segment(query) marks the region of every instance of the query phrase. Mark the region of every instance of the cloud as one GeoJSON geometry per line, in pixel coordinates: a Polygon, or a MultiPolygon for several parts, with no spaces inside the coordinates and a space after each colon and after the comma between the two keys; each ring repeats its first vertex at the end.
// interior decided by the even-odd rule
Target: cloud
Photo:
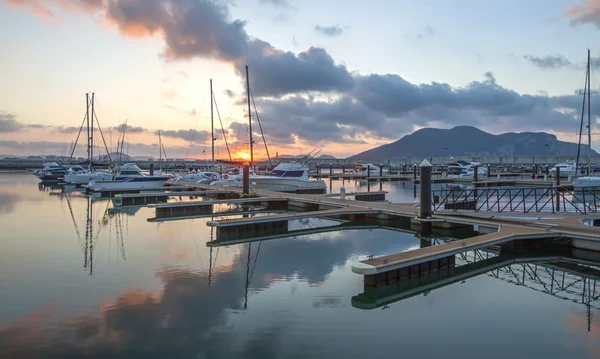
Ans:
{"type": "Polygon", "coordinates": [[[57,128],[56,126],[56,131],[60,133],[70,134],[74,133],[78,133],[80,131],[80,127],[71,126],[67,127],[59,126],[57,128]]]}
{"type": "Polygon", "coordinates": [[[183,110],[175,106],[168,104],[165,105],[166,108],[179,113],[188,115],[193,116],[197,115],[197,111],[196,110],[192,108],[191,110],[183,110]]]}
{"type": "Polygon", "coordinates": [[[209,139],[210,135],[208,131],[202,130],[201,131],[190,129],[188,130],[161,130],[154,131],[154,135],[158,135],[158,132],[160,131],[161,135],[168,137],[184,139],[184,140],[192,142],[203,143],[209,139]]]}
{"type": "Polygon", "coordinates": [[[188,79],[189,77],[188,73],[182,70],[178,70],[180,71],[177,71],[177,75],[178,75],[184,79],[188,79]]]}
{"type": "Polygon", "coordinates": [[[417,40],[423,40],[427,38],[432,37],[436,32],[434,28],[429,25],[421,32],[416,35],[417,40]]]}
{"type": "Polygon", "coordinates": [[[171,99],[175,98],[180,96],[181,95],[174,90],[172,88],[171,90],[162,92],[163,95],[168,98],[171,99]]]}
{"type": "Polygon", "coordinates": [[[259,0],[260,3],[263,4],[271,5],[275,7],[288,8],[294,8],[288,0],[259,0]]]}
{"type": "Polygon", "coordinates": [[[575,4],[566,9],[566,14],[571,20],[572,24],[592,24],[599,28],[600,28],[600,0],[582,0],[577,4],[575,4]]]}
{"type": "Polygon", "coordinates": [[[122,132],[124,129],[128,134],[135,133],[142,133],[146,131],[146,129],[142,127],[123,124],[120,124],[122,125],[115,126],[111,128],[112,130],[122,132]]]}
{"type": "Polygon", "coordinates": [[[25,125],[17,121],[15,115],[8,113],[0,112],[0,133],[5,132],[16,132],[24,130],[26,127],[25,125]]]}
{"type": "Polygon", "coordinates": [[[336,25],[332,26],[325,26],[317,25],[314,27],[315,31],[316,31],[322,35],[328,36],[331,37],[336,37],[342,35],[343,31],[343,30],[340,26],[336,25]]]}
{"type": "Polygon", "coordinates": [[[563,56],[558,54],[554,55],[547,55],[544,57],[538,57],[530,55],[525,55],[524,58],[528,60],[532,64],[537,67],[544,69],[550,69],[571,68],[573,65],[570,60],[563,56]]]}
{"type": "Polygon", "coordinates": [[[234,91],[227,89],[225,90],[224,91],[225,95],[229,98],[231,99],[236,97],[237,95],[234,91]]]}
{"type": "MultiPolygon", "coordinates": [[[[305,51],[297,54],[283,51],[262,40],[250,37],[245,29],[245,22],[238,20],[231,20],[227,4],[208,0],[114,0],[110,1],[90,0],[74,2],[59,0],[40,0],[36,4],[54,16],[50,9],[57,6],[67,11],[79,11],[94,17],[102,18],[126,37],[137,38],[158,36],[163,39],[164,47],[160,54],[166,61],[185,60],[195,58],[214,59],[232,64],[240,77],[245,77],[245,65],[249,64],[251,71],[251,85],[254,93],[259,96],[266,95],[275,96],[304,91],[327,91],[345,89],[351,86],[352,79],[345,66],[336,64],[331,57],[324,49],[312,47],[305,51]]],[[[33,11],[29,1],[11,0],[10,5],[22,7],[33,11]]],[[[35,11],[39,15],[46,11],[35,11]]]]}
{"type": "Polygon", "coordinates": [[[25,124],[18,121],[17,120],[15,115],[7,112],[0,111],[0,133],[17,132],[24,131],[29,128],[38,129],[48,127],[41,124],[25,124]]]}

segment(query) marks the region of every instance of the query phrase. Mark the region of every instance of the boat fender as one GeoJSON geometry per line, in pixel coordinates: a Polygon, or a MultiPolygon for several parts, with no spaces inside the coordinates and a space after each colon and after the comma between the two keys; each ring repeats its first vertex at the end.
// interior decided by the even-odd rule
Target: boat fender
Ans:
{"type": "Polygon", "coordinates": [[[222,177],[225,179],[228,179],[229,176],[226,174],[222,177]]]}

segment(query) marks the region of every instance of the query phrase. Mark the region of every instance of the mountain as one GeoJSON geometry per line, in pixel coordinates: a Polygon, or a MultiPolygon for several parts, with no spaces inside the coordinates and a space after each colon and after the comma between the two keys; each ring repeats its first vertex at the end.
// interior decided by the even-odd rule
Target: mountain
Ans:
{"type": "MultiPolygon", "coordinates": [[[[425,128],[403,137],[395,142],[374,148],[350,157],[350,159],[377,160],[383,160],[399,158],[423,157],[476,156],[576,156],[578,143],[559,141],[555,135],[539,132],[506,133],[498,135],[491,134],[470,126],[458,126],[451,129],[443,129],[425,128]]],[[[581,145],[581,155],[587,156],[587,145],[581,145]]],[[[593,149],[591,155],[598,155],[593,149]]]]}
{"type": "Polygon", "coordinates": [[[317,157],[319,159],[334,159],[337,157],[328,154],[324,154],[317,157]]]}

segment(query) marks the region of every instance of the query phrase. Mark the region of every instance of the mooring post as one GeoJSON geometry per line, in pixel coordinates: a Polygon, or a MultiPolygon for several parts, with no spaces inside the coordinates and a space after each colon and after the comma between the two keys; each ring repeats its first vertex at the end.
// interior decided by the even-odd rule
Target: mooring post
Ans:
{"type": "Polygon", "coordinates": [[[333,166],[330,162],[329,167],[329,171],[330,173],[329,172],[330,178],[333,174],[333,166]]]}
{"type": "Polygon", "coordinates": [[[475,165],[473,168],[474,170],[474,182],[477,182],[478,180],[478,172],[479,166],[475,165]]]}
{"type": "Polygon", "coordinates": [[[246,161],[243,165],[243,194],[249,194],[249,163],[247,162],[246,161]]]}
{"type": "Polygon", "coordinates": [[[491,177],[491,165],[488,164],[487,169],[487,176],[488,178],[491,177]]]}
{"type": "Polygon", "coordinates": [[[559,212],[560,212],[560,197],[559,190],[558,186],[560,186],[560,168],[558,165],[556,168],[556,186],[555,190],[556,200],[556,211],[559,212]]]}
{"type": "Polygon", "coordinates": [[[414,165],[413,166],[413,178],[416,182],[417,176],[417,168],[416,164],[414,165]]]}
{"type": "Polygon", "coordinates": [[[340,188],[340,197],[341,199],[345,199],[345,187],[343,186],[341,187],[340,188]]]}
{"type": "Polygon", "coordinates": [[[432,201],[431,178],[431,171],[432,167],[430,163],[425,159],[420,165],[421,174],[420,181],[420,216],[419,218],[423,219],[430,218],[432,213],[432,201]]]}
{"type": "Polygon", "coordinates": [[[370,165],[367,165],[367,177],[370,177],[370,165]]]}
{"type": "Polygon", "coordinates": [[[380,172],[379,175],[381,178],[383,175],[383,165],[381,162],[379,166],[380,171],[378,172],[380,172]]]}
{"type": "Polygon", "coordinates": [[[151,163],[149,165],[149,172],[150,176],[154,176],[154,165],[155,164],[151,163]]]}
{"type": "Polygon", "coordinates": [[[405,174],[406,170],[406,164],[403,164],[402,167],[402,174],[405,174]]]}
{"type": "Polygon", "coordinates": [[[342,174],[345,174],[346,170],[345,172],[345,164],[343,164],[342,167],[342,174]]]}
{"type": "Polygon", "coordinates": [[[321,172],[321,168],[320,164],[318,164],[316,165],[317,173],[318,174],[322,173],[321,172]]]}

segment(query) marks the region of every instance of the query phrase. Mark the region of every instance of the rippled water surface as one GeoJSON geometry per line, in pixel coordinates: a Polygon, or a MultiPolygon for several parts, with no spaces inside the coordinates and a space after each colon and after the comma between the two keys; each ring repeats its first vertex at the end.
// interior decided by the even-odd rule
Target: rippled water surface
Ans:
{"type": "MultiPolygon", "coordinates": [[[[352,298],[364,292],[362,277],[351,272],[351,264],[368,256],[391,253],[419,247],[420,241],[414,234],[378,229],[350,230],[277,239],[216,248],[206,247],[213,234],[203,218],[158,222],[147,221],[155,216],[153,208],[141,207],[118,209],[108,200],[94,200],[88,217],[88,198],[78,193],[63,193],[60,189],[40,188],[34,175],[19,173],[0,173],[0,358],[72,358],[76,357],[163,358],[366,358],[387,357],[584,358],[600,356],[600,322],[597,298],[590,307],[549,294],[537,277],[550,269],[537,265],[536,273],[524,271],[523,278],[533,278],[529,287],[489,273],[420,294],[371,310],[354,308],[352,298]]],[[[414,190],[411,184],[383,183],[381,189],[390,192],[389,200],[413,202],[414,190]]],[[[289,223],[294,228],[316,228],[327,221],[302,221],[289,223]]],[[[345,182],[346,191],[366,191],[366,184],[345,182]]],[[[331,183],[332,190],[338,193],[341,182],[331,183]]],[[[578,282],[565,291],[575,291],[584,282],[578,282]]],[[[379,183],[373,183],[370,190],[380,190],[379,183]]],[[[595,281],[585,281],[588,289],[595,281]]]]}

